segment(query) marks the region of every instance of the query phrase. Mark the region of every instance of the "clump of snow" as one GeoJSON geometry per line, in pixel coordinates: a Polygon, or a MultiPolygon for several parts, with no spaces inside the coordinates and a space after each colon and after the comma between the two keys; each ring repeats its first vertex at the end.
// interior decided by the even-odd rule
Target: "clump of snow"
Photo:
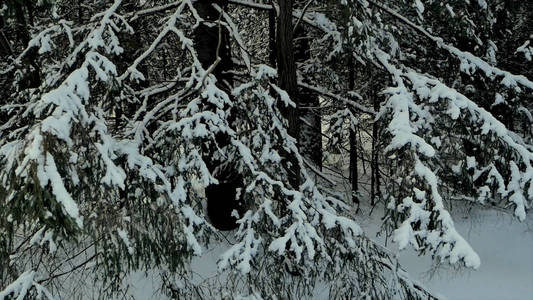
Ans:
{"type": "Polygon", "coordinates": [[[56,299],[48,290],[37,282],[36,277],[37,273],[34,271],[26,271],[19,276],[15,281],[8,285],[2,290],[0,292],[0,300],[7,299],[25,299],[31,296],[36,297],[33,299],[45,299],[52,300],[56,299]],[[35,290],[35,294],[29,291],[34,288],[35,290]]]}
{"type": "Polygon", "coordinates": [[[526,60],[531,61],[533,57],[533,47],[529,46],[530,42],[528,39],[527,41],[518,48],[517,49],[515,53],[523,53],[523,54],[526,59],[526,60]]]}

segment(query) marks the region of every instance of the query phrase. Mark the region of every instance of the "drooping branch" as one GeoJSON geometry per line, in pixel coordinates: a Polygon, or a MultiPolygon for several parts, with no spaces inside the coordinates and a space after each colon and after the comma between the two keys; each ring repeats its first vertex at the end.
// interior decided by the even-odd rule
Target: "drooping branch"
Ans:
{"type": "Polygon", "coordinates": [[[360,112],[368,114],[372,116],[376,115],[376,110],[372,109],[353,101],[354,100],[347,99],[341,96],[334,94],[327,90],[323,88],[317,86],[313,86],[302,82],[298,82],[298,86],[311,90],[325,97],[326,97],[342,102],[347,105],[355,109],[360,112]]]}

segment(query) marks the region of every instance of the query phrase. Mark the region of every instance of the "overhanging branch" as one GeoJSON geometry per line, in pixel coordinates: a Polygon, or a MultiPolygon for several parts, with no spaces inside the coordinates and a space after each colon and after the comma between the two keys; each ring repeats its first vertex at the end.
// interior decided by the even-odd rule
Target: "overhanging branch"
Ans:
{"type": "Polygon", "coordinates": [[[361,112],[369,114],[372,116],[376,116],[376,112],[372,109],[365,106],[343,97],[332,93],[322,88],[309,85],[302,82],[298,82],[298,86],[299,86],[317,93],[323,96],[334,99],[340,101],[361,112]]]}

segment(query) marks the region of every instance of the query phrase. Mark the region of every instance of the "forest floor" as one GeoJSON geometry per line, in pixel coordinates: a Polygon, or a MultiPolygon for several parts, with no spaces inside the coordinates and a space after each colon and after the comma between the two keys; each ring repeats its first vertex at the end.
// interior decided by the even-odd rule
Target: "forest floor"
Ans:
{"type": "MultiPolygon", "coordinates": [[[[378,205],[372,210],[362,180],[363,200],[359,212],[352,217],[363,229],[366,235],[398,255],[400,263],[413,279],[423,284],[433,293],[445,299],[457,300],[533,300],[533,217],[530,213],[524,222],[520,222],[508,212],[478,206],[468,207],[454,203],[454,207],[450,211],[457,230],[470,244],[480,257],[482,265],[476,270],[463,268],[459,269],[444,265],[435,266],[430,255],[420,257],[409,247],[402,251],[398,251],[398,246],[389,240],[386,244],[384,234],[376,236],[381,226],[384,209],[378,205]]],[[[229,247],[229,242],[210,246],[202,256],[193,259],[192,268],[200,281],[218,276],[216,265],[219,256],[229,247]]],[[[153,286],[158,286],[158,279],[151,280],[144,274],[139,272],[131,275],[129,293],[138,300],[151,299],[162,299],[153,286]]],[[[328,300],[328,291],[325,286],[316,288],[315,300],[328,300]]],[[[344,184],[340,184],[335,188],[342,193],[350,189],[344,184]]],[[[342,181],[333,174],[328,174],[336,183],[342,181]]],[[[231,233],[224,233],[225,238],[231,240],[231,233]]]]}
{"type": "MultiPolygon", "coordinates": [[[[409,246],[404,250],[398,252],[398,245],[386,240],[384,234],[376,235],[380,230],[384,213],[383,205],[378,205],[372,210],[369,199],[369,175],[360,173],[360,188],[363,200],[359,213],[354,216],[355,221],[362,227],[366,235],[392,251],[398,255],[400,263],[413,279],[421,283],[433,293],[449,300],[533,300],[533,215],[529,214],[524,222],[520,222],[517,218],[512,215],[511,210],[505,211],[457,202],[453,202],[451,208],[447,205],[455,224],[456,230],[465,238],[480,257],[481,265],[477,270],[462,268],[456,268],[444,265],[436,266],[431,259],[431,255],[419,256],[409,246]]],[[[349,170],[345,169],[341,177],[332,173],[328,174],[338,184],[336,189],[347,194],[349,190],[347,183],[342,177],[347,178],[349,170]]],[[[349,163],[341,160],[338,169],[343,169],[349,163]]],[[[316,300],[327,299],[327,295],[317,295],[316,300]]]]}
{"type": "MultiPolygon", "coordinates": [[[[533,219],[530,214],[525,222],[520,222],[509,213],[480,207],[465,208],[456,205],[451,212],[457,231],[466,239],[481,258],[481,265],[478,270],[458,269],[445,266],[435,267],[429,255],[419,257],[413,250],[407,249],[398,253],[400,263],[408,272],[412,279],[416,279],[436,294],[450,300],[533,300],[533,219]]],[[[385,245],[383,236],[375,237],[380,228],[383,209],[377,209],[368,217],[369,207],[363,207],[360,216],[355,218],[365,231],[366,235],[385,245]]],[[[398,248],[397,244],[388,242],[387,247],[395,252],[398,248]]],[[[326,297],[316,299],[327,299],[326,297]]]]}
{"type": "MultiPolygon", "coordinates": [[[[508,213],[477,207],[470,209],[462,207],[455,207],[452,211],[457,231],[468,241],[481,258],[481,265],[478,270],[458,269],[445,266],[435,267],[430,256],[419,257],[409,248],[398,253],[400,263],[409,273],[412,279],[417,280],[428,288],[435,294],[451,300],[533,300],[533,219],[530,215],[525,222],[520,222],[508,213]]],[[[362,226],[366,235],[373,238],[381,244],[386,245],[384,236],[375,237],[381,226],[382,208],[376,208],[370,216],[370,206],[362,205],[360,212],[355,217],[356,221],[362,226]]],[[[207,250],[203,256],[193,260],[193,270],[202,278],[208,278],[216,276],[216,262],[227,246],[221,245],[207,250]]],[[[156,295],[153,282],[144,277],[143,273],[137,273],[132,276],[132,282],[129,293],[139,300],[150,299],[161,299],[161,295],[156,295]]],[[[321,300],[328,299],[327,289],[318,287],[314,300],[321,300]]],[[[397,244],[388,242],[386,246],[393,251],[397,251],[397,244]]]]}

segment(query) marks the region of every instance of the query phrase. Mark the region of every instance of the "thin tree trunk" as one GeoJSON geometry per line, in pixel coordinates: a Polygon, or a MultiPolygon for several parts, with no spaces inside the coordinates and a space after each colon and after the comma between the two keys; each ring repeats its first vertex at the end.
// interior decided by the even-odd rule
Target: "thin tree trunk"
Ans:
{"type": "MultiPolygon", "coordinates": [[[[120,55],[116,57],[116,64],[119,74],[123,73],[133,62],[138,56],[144,47],[140,32],[143,30],[143,24],[141,18],[129,23],[135,33],[133,35],[129,34],[119,33],[119,38],[124,50],[120,55]]],[[[123,120],[133,117],[135,113],[140,107],[123,101],[120,96],[120,90],[116,89],[109,94],[109,101],[114,103],[114,110],[115,130],[120,131],[127,124],[123,120]]],[[[147,64],[141,64],[137,69],[145,75],[145,79],[139,82],[130,82],[129,86],[136,90],[140,90],[148,87],[149,85],[147,64]]],[[[125,182],[126,189],[119,190],[119,196],[122,202],[119,206],[129,208],[132,191],[128,187],[130,183],[130,176],[127,176],[125,182]]],[[[137,8],[134,0],[124,0],[122,3],[122,8],[125,13],[132,12],[137,8]]],[[[83,24],[83,8],[80,0],[78,3],[78,23],[83,24]]],[[[147,127],[148,134],[152,134],[156,130],[157,122],[151,122],[147,127]]],[[[119,162],[125,167],[126,161],[125,157],[120,157],[119,162]]],[[[147,112],[153,107],[153,103],[148,102],[147,112]]],[[[126,170],[129,168],[123,168],[126,170]]]]}
{"type": "Polygon", "coordinates": [[[370,195],[371,205],[374,206],[375,200],[375,177],[376,171],[375,173],[374,163],[375,143],[374,139],[372,139],[371,156],[370,168],[371,170],[371,188],[370,195]]]}
{"type": "Polygon", "coordinates": [[[78,2],[77,8],[78,10],[78,23],[79,21],[82,25],[83,23],[83,8],[81,4],[83,2],[80,0],[78,2]]]}
{"type": "MultiPolygon", "coordinates": [[[[304,158],[314,164],[318,169],[322,169],[322,160],[323,154],[322,147],[321,124],[321,116],[319,99],[317,95],[308,89],[299,89],[298,102],[302,108],[299,111],[299,115],[302,120],[300,130],[299,140],[300,146],[300,150],[304,158]]],[[[309,41],[304,27],[298,26],[294,33],[294,52],[295,62],[302,63],[311,58],[309,41]]]]}
{"type": "Polygon", "coordinates": [[[268,13],[269,23],[269,62],[272,68],[276,68],[276,18],[276,14],[275,10],[271,9],[268,13]]]}
{"type": "Polygon", "coordinates": [[[12,51],[10,43],[5,33],[6,29],[4,28],[5,26],[4,19],[3,21],[3,16],[0,15],[0,57],[2,57],[7,56],[12,54],[12,51]]]}
{"type": "Polygon", "coordinates": [[[219,25],[209,26],[221,19],[221,14],[212,6],[215,4],[225,10],[227,6],[227,0],[203,0],[201,1],[196,1],[194,5],[199,15],[206,21],[201,23],[195,31],[194,36],[195,48],[197,52],[199,61],[204,69],[208,68],[215,62],[217,55],[217,47],[219,43],[218,55],[221,60],[212,73],[217,79],[220,88],[224,90],[230,94],[231,88],[233,84],[233,79],[232,75],[225,72],[233,68],[233,63],[231,59],[231,51],[229,39],[229,33],[224,26],[219,27],[219,25]],[[219,30],[221,31],[221,39],[219,42],[219,30]]]}
{"type": "Polygon", "coordinates": [[[34,24],[34,9],[32,1],[27,1],[24,3],[28,12],[28,20],[30,25],[33,26],[34,24]]]}
{"type": "MultiPolygon", "coordinates": [[[[361,159],[363,171],[364,176],[365,175],[367,175],[367,169],[364,156],[364,153],[362,153],[361,155],[361,159]]],[[[359,132],[358,137],[360,146],[364,144],[362,139],[361,132],[359,132]]]]}
{"type": "MultiPolygon", "coordinates": [[[[351,184],[352,192],[352,202],[359,204],[358,191],[358,162],[357,143],[357,139],[355,128],[350,128],[349,138],[350,150],[350,161],[349,168],[350,176],[349,176],[351,184]]],[[[352,56],[349,54],[348,66],[349,70],[348,87],[350,91],[353,91],[355,87],[355,69],[352,56]]]]}
{"type": "MultiPolygon", "coordinates": [[[[371,171],[372,175],[371,182],[371,205],[374,206],[376,202],[376,197],[379,199],[381,196],[380,185],[379,162],[378,158],[379,158],[378,154],[379,150],[377,146],[378,144],[378,136],[379,130],[377,122],[373,122],[372,129],[372,141],[371,164],[371,171]]],[[[379,111],[379,101],[377,95],[374,94],[373,104],[374,110],[379,111]]]]}
{"type": "MultiPolygon", "coordinates": [[[[37,52],[37,48],[33,47],[28,53],[26,57],[33,69],[28,72],[25,76],[21,83],[21,88],[35,88],[39,86],[41,81],[40,78],[40,67],[37,60],[38,55],[37,52]]],[[[27,27],[27,21],[24,13],[24,9],[23,2],[14,1],[14,7],[16,23],[15,31],[17,39],[23,43],[23,47],[27,47],[30,40],[30,35],[29,31],[27,27]]],[[[30,17],[33,18],[33,13],[30,4],[26,8],[30,17]]]]}
{"type": "Polygon", "coordinates": [[[23,7],[21,3],[15,0],[14,4],[15,18],[17,22],[16,27],[16,32],[19,39],[24,45],[26,47],[30,39],[30,37],[26,25],[27,27],[26,17],[25,19],[23,7]]]}
{"type": "Polygon", "coordinates": [[[359,204],[358,191],[358,155],[357,151],[356,130],[350,129],[349,137],[350,149],[350,153],[349,157],[350,159],[350,163],[349,168],[350,174],[349,178],[350,178],[352,193],[352,202],[359,204]]]}
{"type": "MultiPolygon", "coordinates": [[[[5,60],[8,56],[12,54],[12,51],[10,43],[5,33],[6,32],[5,28],[5,24],[2,16],[0,14],[0,59],[5,60]]],[[[0,92],[0,106],[1,106],[7,103],[9,98],[9,89],[3,89],[0,92]]],[[[2,76],[0,79],[0,84],[3,86],[8,86],[11,82],[12,79],[8,76],[2,76]]],[[[8,112],[0,109],[0,120],[7,121],[8,112]]],[[[0,7],[3,3],[0,0],[0,7]]]]}

